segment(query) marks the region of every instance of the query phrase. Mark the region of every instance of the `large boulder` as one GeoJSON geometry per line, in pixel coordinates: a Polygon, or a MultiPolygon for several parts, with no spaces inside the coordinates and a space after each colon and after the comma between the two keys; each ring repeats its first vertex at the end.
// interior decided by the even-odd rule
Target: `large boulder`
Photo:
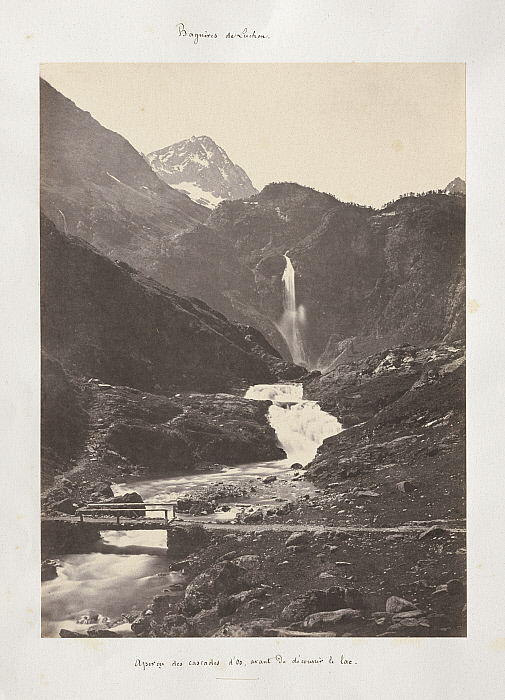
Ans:
{"type": "Polygon", "coordinates": [[[195,615],[191,620],[191,625],[196,636],[202,637],[207,635],[211,632],[217,630],[220,624],[220,616],[216,605],[214,607],[208,610],[203,610],[195,615]]]}
{"type": "Polygon", "coordinates": [[[165,616],[162,623],[159,626],[156,631],[156,636],[159,636],[175,638],[190,637],[194,636],[194,631],[192,623],[184,615],[171,613],[165,616]]]}
{"type": "Polygon", "coordinates": [[[386,612],[395,614],[407,611],[412,611],[417,609],[417,606],[413,603],[397,596],[390,596],[386,602],[386,612]]]}
{"type": "Polygon", "coordinates": [[[310,541],[310,535],[306,532],[295,532],[289,536],[285,542],[285,546],[287,547],[301,545],[307,545],[310,541]]]}
{"type": "Polygon", "coordinates": [[[251,570],[257,570],[261,563],[260,557],[257,555],[244,555],[235,559],[235,564],[251,570]]]}
{"type": "Polygon", "coordinates": [[[66,498],[58,502],[53,505],[53,510],[61,513],[73,515],[75,514],[77,507],[70,498],[66,498]]]}
{"type": "Polygon", "coordinates": [[[357,610],[349,608],[339,609],[340,610],[321,612],[315,613],[306,617],[303,623],[303,627],[308,631],[318,632],[325,631],[337,631],[342,633],[354,628],[363,621],[363,617],[357,610]]]}
{"type": "Polygon", "coordinates": [[[447,534],[447,530],[442,527],[437,525],[434,525],[419,534],[418,539],[434,539],[443,536],[447,534]]]}
{"type": "Polygon", "coordinates": [[[75,632],[72,631],[65,628],[61,628],[59,632],[59,636],[62,638],[87,638],[88,635],[82,634],[75,632]]]}
{"type": "Polygon", "coordinates": [[[258,523],[263,521],[264,515],[263,511],[260,508],[250,513],[245,514],[243,518],[243,522],[247,524],[258,523]]]}
{"type": "Polygon", "coordinates": [[[283,610],[281,614],[281,621],[286,624],[290,624],[302,620],[308,616],[317,612],[333,611],[346,608],[358,609],[362,607],[363,603],[362,595],[355,589],[348,589],[335,586],[325,590],[311,590],[292,601],[283,610]]]}
{"type": "MultiPolygon", "coordinates": [[[[103,500],[104,503],[117,504],[127,503],[128,504],[143,504],[143,498],[136,492],[129,492],[124,494],[103,500]]],[[[123,510],[121,511],[117,511],[113,509],[110,511],[104,511],[104,513],[111,514],[119,514],[124,517],[128,517],[132,518],[143,517],[145,514],[145,507],[139,507],[134,510],[128,511],[123,510]]]]}
{"type": "Polygon", "coordinates": [[[274,619],[258,619],[253,621],[239,624],[226,624],[219,628],[212,636],[215,637],[261,637],[266,636],[266,630],[273,628],[275,624],[274,619]]]}
{"type": "Polygon", "coordinates": [[[218,596],[228,596],[252,587],[251,574],[244,568],[231,561],[222,561],[213,565],[199,575],[187,586],[182,606],[184,612],[193,615],[205,609],[209,609],[213,607],[218,596]]]}

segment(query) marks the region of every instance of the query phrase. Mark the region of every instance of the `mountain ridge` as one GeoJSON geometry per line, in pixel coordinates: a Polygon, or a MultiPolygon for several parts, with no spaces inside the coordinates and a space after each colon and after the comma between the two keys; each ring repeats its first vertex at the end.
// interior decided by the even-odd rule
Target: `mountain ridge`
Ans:
{"type": "Polygon", "coordinates": [[[293,183],[272,183],[250,199],[222,203],[205,222],[167,246],[161,273],[186,294],[199,296],[231,318],[240,321],[254,316],[254,323],[287,358],[287,352],[276,326],[283,312],[282,276],[285,268],[284,253],[288,252],[295,271],[296,302],[305,305],[307,324],[304,330],[311,367],[324,369],[347,349],[368,354],[400,342],[430,343],[464,336],[464,252],[465,202],[463,196],[441,192],[404,196],[379,210],[341,202],[333,196],[293,183]]]}
{"type": "Polygon", "coordinates": [[[120,135],[105,127],[42,79],[40,83],[41,211],[69,233],[81,237],[111,257],[120,259],[151,274],[155,269],[164,238],[173,236],[202,222],[208,217],[210,211],[160,180],[138,152],[120,135]]]}

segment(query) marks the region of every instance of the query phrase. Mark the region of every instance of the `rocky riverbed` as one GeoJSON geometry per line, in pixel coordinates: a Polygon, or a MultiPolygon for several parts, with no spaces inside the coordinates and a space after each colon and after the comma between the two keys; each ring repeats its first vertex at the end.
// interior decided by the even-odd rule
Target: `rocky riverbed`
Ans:
{"type": "Polygon", "coordinates": [[[175,394],[170,398],[125,387],[116,387],[92,380],[81,386],[83,404],[87,406],[88,424],[82,450],[77,458],[69,460],[64,469],[52,469],[47,463],[43,475],[42,509],[45,514],[72,513],[85,502],[114,496],[110,484],[134,477],[160,477],[188,473],[209,473],[221,471],[224,465],[234,465],[263,460],[277,460],[285,457],[284,451],[279,447],[275,433],[266,418],[271,401],[250,401],[231,394],[207,394],[187,393],[175,394]]]}
{"type": "Polygon", "coordinates": [[[166,566],[165,577],[175,570],[180,576],[179,582],[159,592],[145,609],[127,612],[114,622],[93,620],[79,632],[61,631],[60,636],[82,635],[84,631],[90,636],[120,636],[126,623],[137,637],[255,636],[459,636],[465,633],[466,596],[464,583],[465,533],[442,526],[423,526],[410,530],[386,532],[331,529],[283,531],[279,524],[275,528],[234,531],[218,531],[195,526],[191,528],[173,528],[170,533],[169,551],[178,557],[166,566]]]}
{"type": "MultiPolygon", "coordinates": [[[[180,522],[170,528],[167,558],[161,563],[156,595],[139,606],[105,622],[95,619],[78,630],[61,631],[62,636],[132,634],[143,637],[172,636],[464,636],[466,632],[466,573],[464,435],[464,353],[460,346],[439,346],[423,349],[402,346],[387,353],[333,370],[324,377],[311,377],[304,393],[318,399],[336,418],[355,424],[323,442],[314,460],[304,469],[286,464],[284,474],[271,474],[241,483],[221,483],[221,474],[207,474],[207,482],[180,496],[180,522]],[[230,505],[244,500],[244,505],[228,524],[212,522],[230,505]],[[179,579],[164,587],[162,578],[177,570],[179,579]],[[288,486],[289,492],[280,496],[278,489],[288,486]],[[267,493],[270,503],[261,502],[267,493]]],[[[58,570],[47,563],[46,576],[58,570]]]]}

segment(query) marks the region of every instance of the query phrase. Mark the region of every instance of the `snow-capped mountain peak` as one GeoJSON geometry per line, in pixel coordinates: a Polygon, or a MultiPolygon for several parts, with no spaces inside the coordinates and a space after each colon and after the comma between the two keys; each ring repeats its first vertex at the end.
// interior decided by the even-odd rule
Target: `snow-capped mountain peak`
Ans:
{"type": "Polygon", "coordinates": [[[239,199],[249,197],[257,192],[248,176],[241,167],[233,163],[223,149],[207,136],[203,135],[182,141],[146,155],[146,159],[159,177],[171,186],[187,194],[196,202],[213,208],[221,201],[227,199],[239,199]]]}

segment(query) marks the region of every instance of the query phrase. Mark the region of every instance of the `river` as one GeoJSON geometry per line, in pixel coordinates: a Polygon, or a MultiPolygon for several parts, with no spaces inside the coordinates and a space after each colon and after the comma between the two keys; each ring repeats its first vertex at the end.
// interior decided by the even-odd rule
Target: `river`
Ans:
{"type": "MultiPolygon", "coordinates": [[[[166,547],[166,534],[164,530],[104,531],[97,553],[62,555],[58,560],[58,577],[42,584],[42,637],[57,637],[61,627],[82,633],[94,625],[107,627],[125,611],[145,609],[155,595],[164,592],[178,597],[177,586],[183,579],[183,575],[169,570],[170,564],[174,561],[166,547]]],[[[116,495],[135,490],[148,502],[170,501],[209,486],[242,486],[245,496],[212,514],[181,517],[192,522],[234,520],[240,512],[259,506],[265,507],[313,493],[314,487],[310,482],[297,479],[298,470],[291,468],[293,464],[305,466],[312,460],[324,439],[341,431],[342,427],[335,418],[322,411],[317,403],[303,400],[302,384],[279,384],[275,385],[257,385],[249,388],[244,397],[253,400],[271,400],[269,420],[288,458],[282,460],[241,465],[207,473],[177,475],[156,479],[132,479],[112,486],[116,495]],[[264,484],[266,476],[276,476],[275,482],[264,484]]],[[[112,627],[117,633],[128,634],[129,624],[112,627]]]]}

